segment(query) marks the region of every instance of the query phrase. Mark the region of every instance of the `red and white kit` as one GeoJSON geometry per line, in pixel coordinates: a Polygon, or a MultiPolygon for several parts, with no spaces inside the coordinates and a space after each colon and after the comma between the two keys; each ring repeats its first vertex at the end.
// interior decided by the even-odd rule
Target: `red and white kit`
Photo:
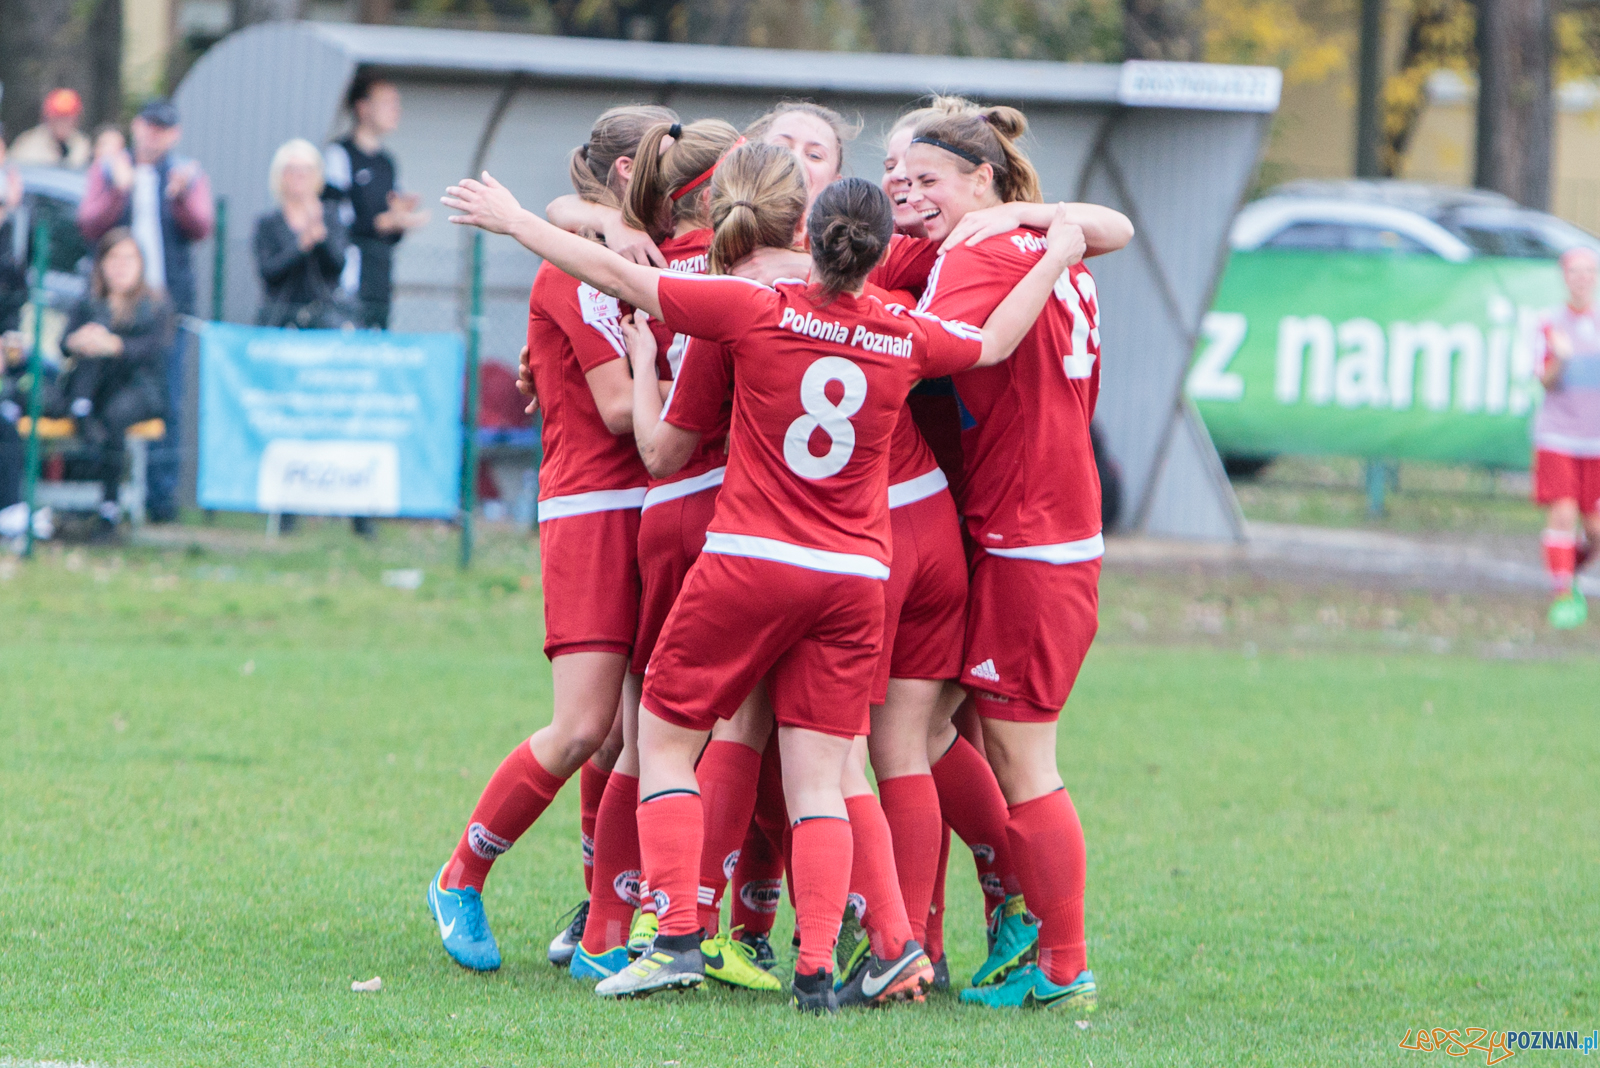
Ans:
{"type": "MultiPolygon", "coordinates": [[[[1100,527],[1100,490],[1089,431],[1100,384],[1098,296],[1092,275],[1079,263],[1064,273],[1037,321],[1008,362],[955,375],[954,382],[962,413],[965,474],[961,507],[976,551],[971,570],[962,683],[976,694],[978,711],[985,717],[1033,721],[1054,719],[1065,704],[1097,627],[1097,581],[1103,542],[1100,527]]],[[[947,319],[982,322],[1047,249],[1043,235],[1021,227],[971,247],[961,246],[941,256],[931,271],[919,307],[947,319]]]]}
{"type": "Polygon", "coordinates": [[[1536,338],[1536,359],[1541,371],[1550,354],[1550,335],[1561,332],[1572,348],[1559,381],[1547,391],[1534,421],[1534,491],[1536,503],[1547,506],[1561,499],[1576,499],[1582,514],[1600,513],[1600,311],[1592,307],[1580,313],[1565,305],[1544,314],[1536,338]]]}
{"type": "MultiPolygon", "coordinates": [[[[727,435],[731,412],[731,378],[723,375],[719,347],[712,344],[710,361],[703,357],[689,363],[686,359],[689,348],[707,344],[673,332],[656,319],[650,325],[675,382],[662,409],[662,418],[672,425],[701,433],[699,444],[684,466],[670,477],[649,480],[639,527],[639,561],[642,589],[638,631],[630,670],[642,675],[690,567],[699,554],[723,477],[727,455],[727,435]],[[678,412],[686,406],[677,400],[681,388],[702,402],[703,415],[685,420],[678,412]],[[690,368],[688,380],[684,379],[686,365],[690,368]]],[[[704,227],[664,241],[660,247],[672,270],[693,275],[704,272],[713,231],[704,227]]]]}
{"type": "Polygon", "coordinates": [[[631,652],[638,627],[640,580],[637,555],[640,511],[649,481],[631,435],[615,435],[606,428],[586,379],[587,373],[613,360],[626,360],[618,301],[546,263],[539,267],[530,297],[528,339],[530,362],[543,415],[539,503],[540,552],[546,628],[544,651],[550,657],[582,651],[631,652]]]}
{"type": "Polygon", "coordinates": [[[674,330],[730,346],[736,374],[727,471],[702,555],[690,571],[647,671],[643,703],[654,715],[698,731],[732,714],[758,678],[769,673],[777,722],[847,737],[867,733],[868,698],[882,636],[883,590],[891,554],[888,478],[890,441],[907,393],[915,380],[973,366],[982,353],[979,329],[887,307],[875,298],[842,294],[826,302],[804,284],[780,283],[775,289],[731,277],[680,277],[663,275],[658,286],[665,320],[674,330]]]}

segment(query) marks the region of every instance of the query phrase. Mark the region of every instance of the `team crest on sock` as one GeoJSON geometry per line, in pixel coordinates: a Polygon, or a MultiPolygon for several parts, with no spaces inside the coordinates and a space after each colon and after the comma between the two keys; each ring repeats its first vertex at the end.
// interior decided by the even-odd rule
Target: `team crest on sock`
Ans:
{"type": "Polygon", "coordinates": [[[754,912],[772,914],[777,912],[782,892],[782,883],[780,879],[749,880],[739,888],[740,899],[744,906],[754,912]]]}
{"type": "Polygon", "coordinates": [[[641,889],[642,871],[635,869],[624,871],[618,874],[613,881],[613,888],[618,898],[636,908],[641,906],[641,889]]]}
{"type": "Polygon", "coordinates": [[[722,867],[723,875],[726,880],[731,880],[741,854],[741,849],[735,849],[725,857],[722,867]]]}
{"type": "Polygon", "coordinates": [[[469,826],[467,834],[469,846],[475,855],[482,859],[492,861],[511,848],[513,843],[493,833],[480,823],[474,822],[469,826]]]}

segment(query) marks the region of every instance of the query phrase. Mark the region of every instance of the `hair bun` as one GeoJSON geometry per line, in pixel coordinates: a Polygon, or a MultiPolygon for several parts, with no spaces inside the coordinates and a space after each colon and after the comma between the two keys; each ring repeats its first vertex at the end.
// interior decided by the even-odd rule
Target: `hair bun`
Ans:
{"type": "Polygon", "coordinates": [[[1001,136],[1013,140],[1021,136],[1027,130],[1027,121],[1025,115],[1017,109],[1002,105],[986,108],[979,112],[979,117],[1001,136]]]}

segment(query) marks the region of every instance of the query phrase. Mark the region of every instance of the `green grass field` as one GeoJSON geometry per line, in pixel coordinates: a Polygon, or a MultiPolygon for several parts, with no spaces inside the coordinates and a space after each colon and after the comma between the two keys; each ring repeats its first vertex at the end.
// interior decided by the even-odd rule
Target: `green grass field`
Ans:
{"type": "MultiPolygon", "coordinates": [[[[1180,620],[1207,596],[1204,577],[1110,573],[1105,584],[1105,628],[1063,723],[1060,759],[1089,836],[1089,954],[1103,994],[1088,1028],[1046,1014],[998,1015],[937,998],[922,1006],[822,1020],[797,1018],[784,1002],[718,990],[636,1004],[605,1004],[544,962],[544,945],[582,892],[574,785],[493,873],[487,902],[507,963],[494,977],[469,976],[445,958],[423,904],[425,882],[450,849],[483,782],[507,749],[549,715],[534,551],[510,535],[492,539],[471,577],[457,577],[443,529],[390,527],[371,549],[316,523],[278,550],[133,549],[101,554],[49,550],[33,563],[0,567],[0,1060],[90,1061],[102,1065],[1252,1065],[1427,1064],[1437,1058],[1396,1048],[1411,1026],[1582,1030],[1600,1025],[1600,662],[1593,637],[1519,660],[1398,650],[1343,626],[1312,640],[1294,619],[1300,603],[1315,628],[1323,600],[1357,620],[1357,593],[1229,590],[1223,627],[1128,627],[1126,617],[1180,620]],[[382,568],[423,565],[428,577],[416,593],[381,586],[382,568]],[[1235,622],[1245,604],[1277,644],[1235,622]],[[383,978],[380,994],[351,994],[352,979],[383,978]]],[[[952,862],[951,957],[958,977],[981,957],[980,905],[969,860],[952,862]]],[[[1381,627],[1427,629],[1431,613],[1489,621],[1494,603],[1399,601],[1381,627]]]]}

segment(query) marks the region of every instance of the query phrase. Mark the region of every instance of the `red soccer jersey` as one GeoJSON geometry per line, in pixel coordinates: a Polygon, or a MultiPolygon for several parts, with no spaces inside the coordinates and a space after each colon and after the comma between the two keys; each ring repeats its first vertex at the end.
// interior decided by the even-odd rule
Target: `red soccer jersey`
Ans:
{"type": "MultiPolygon", "coordinates": [[[[939,465],[914,420],[908,403],[897,418],[890,448],[889,499],[891,509],[912,503],[934,493],[948,485],[942,473],[933,476],[939,465]]],[[[908,289],[888,290],[869,280],[864,287],[865,294],[877,297],[885,305],[915,306],[916,298],[908,289]]],[[[910,239],[895,235],[901,248],[914,242],[910,239]]],[[[926,268],[917,284],[919,290],[926,276],[926,268]]],[[[931,242],[921,242],[931,249],[931,242]]],[[[931,256],[926,258],[928,264],[932,262],[931,256]]],[[[897,243],[891,242],[891,251],[897,243]]],[[[889,277],[898,277],[892,271],[889,277]]]]}
{"type": "Polygon", "coordinates": [[[705,551],[760,557],[821,571],[887,578],[891,544],[887,500],[889,443],[907,393],[916,380],[973,366],[981,354],[981,334],[973,327],[887,307],[875,298],[842,294],[823,304],[808,285],[784,283],[772,288],[734,277],[693,277],[664,274],[657,284],[665,319],[675,330],[729,346],[734,370],[734,397],[727,469],[705,551]]]}
{"type": "Polygon", "coordinates": [[[937,258],[938,244],[926,238],[914,238],[899,234],[893,234],[886,252],[868,276],[868,285],[891,291],[904,290],[921,292],[937,258]]]}
{"type": "Polygon", "coordinates": [[[647,476],[631,435],[614,435],[605,427],[585,375],[612,360],[626,359],[617,301],[546,263],[540,265],[530,294],[528,337],[530,360],[541,407],[543,458],[540,470],[539,521],[642,504],[647,476]]]}
{"type": "MultiPolygon", "coordinates": [[[[953,379],[963,410],[964,483],[962,509],[975,544],[994,554],[1066,564],[1102,555],[1099,484],[1089,430],[1099,391],[1099,311],[1096,287],[1088,270],[1078,263],[1062,275],[1038,319],[1009,360],[996,366],[964,372],[953,379]]],[[[940,257],[929,277],[919,307],[945,318],[982,323],[1045,252],[1046,239],[1035,231],[1020,228],[970,247],[961,246],[940,257]]]]}

